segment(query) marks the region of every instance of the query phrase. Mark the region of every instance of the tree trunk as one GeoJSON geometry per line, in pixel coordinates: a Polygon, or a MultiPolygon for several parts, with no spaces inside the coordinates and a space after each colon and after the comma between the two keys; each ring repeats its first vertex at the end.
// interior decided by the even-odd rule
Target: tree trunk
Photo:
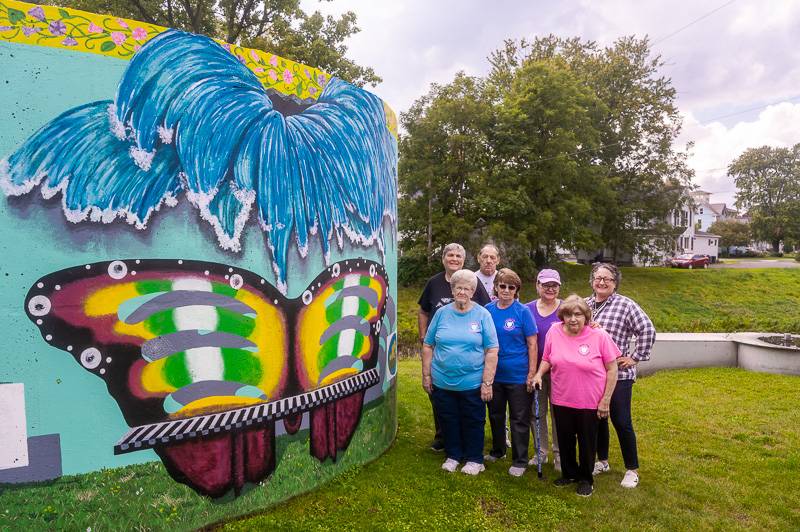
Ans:
{"type": "Polygon", "coordinates": [[[429,262],[432,254],[433,243],[432,228],[432,216],[433,196],[431,188],[431,183],[430,179],[427,183],[428,192],[427,219],[427,226],[426,230],[427,234],[427,243],[426,250],[427,252],[426,257],[429,262]]]}
{"type": "Polygon", "coordinates": [[[771,243],[772,245],[772,249],[774,253],[778,253],[780,250],[780,244],[781,240],[779,239],[773,239],[771,243]]]}

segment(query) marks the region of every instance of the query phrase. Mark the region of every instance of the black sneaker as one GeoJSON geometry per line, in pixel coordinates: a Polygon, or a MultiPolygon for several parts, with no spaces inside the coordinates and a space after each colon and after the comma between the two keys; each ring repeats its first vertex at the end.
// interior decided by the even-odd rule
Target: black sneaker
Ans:
{"type": "Polygon", "coordinates": [[[587,481],[584,480],[579,482],[577,487],[576,492],[578,496],[587,497],[591,496],[593,492],[593,485],[587,481]]]}
{"type": "Polygon", "coordinates": [[[446,449],[442,441],[435,440],[431,443],[430,448],[431,450],[437,452],[442,452],[446,449]]]}
{"type": "Polygon", "coordinates": [[[554,485],[557,487],[563,487],[567,486],[576,482],[576,480],[574,479],[569,479],[564,477],[560,477],[562,478],[559,478],[554,481],[554,485]]]}

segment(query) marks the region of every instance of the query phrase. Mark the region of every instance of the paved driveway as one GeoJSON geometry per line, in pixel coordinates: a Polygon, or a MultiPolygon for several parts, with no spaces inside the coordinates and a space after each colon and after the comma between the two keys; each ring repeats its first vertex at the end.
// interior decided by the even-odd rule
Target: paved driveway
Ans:
{"type": "Polygon", "coordinates": [[[748,260],[749,259],[721,259],[725,262],[709,265],[713,268],[733,268],[737,269],[754,268],[796,268],[800,267],[800,263],[792,259],[748,260]]]}

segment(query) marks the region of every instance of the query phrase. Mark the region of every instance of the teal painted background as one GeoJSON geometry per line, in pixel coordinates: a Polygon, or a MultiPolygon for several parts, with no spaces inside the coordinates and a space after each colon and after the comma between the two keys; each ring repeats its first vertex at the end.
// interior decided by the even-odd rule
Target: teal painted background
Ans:
{"type": "MultiPolygon", "coordinates": [[[[120,220],[110,224],[87,222],[73,224],[64,218],[59,195],[45,202],[36,189],[24,197],[0,198],[0,331],[0,382],[22,382],[25,386],[28,436],[59,433],[61,437],[63,474],[67,475],[158,459],[150,450],[115,457],[112,446],[128,428],[102,380],[85,371],[66,353],[49,347],[22,310],[25,296],[32,283],[47,273],[84,263],[127,258],[179,258],[219,262],[252,270],[274,284],[275,278],[263,233],[252,223],[245,230],[241,254],[222,251],[217,245],[211,227],[181,198],[175,208],[164,207],[152,217],[146,231],[140,231],[120,220]]],[[[8,156],[16,147],[41,126],[68,109],[89,102],[112,98],[127,62],[106,57],[0,42],[0,160],[8,156]]],[[[392,297],[396,302],[396,230],[385,219],[385,259],[376,248],[359,248],[345,243],[343,251],[332,245],[331,263],[346,258],[363,257],[385,263],[392,297]]],[[[290,253],[287,297],[297,297],[324,267],[318,241],[313,238],[308,257],[302,259],[293,247],[290,253]]]]}

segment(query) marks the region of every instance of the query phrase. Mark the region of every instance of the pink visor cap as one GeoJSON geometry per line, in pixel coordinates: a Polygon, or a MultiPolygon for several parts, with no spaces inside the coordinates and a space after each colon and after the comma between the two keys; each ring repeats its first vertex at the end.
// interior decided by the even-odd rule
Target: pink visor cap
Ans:
{"type": "Polygon", "coordinates": [[[539,272],[537,278],[537,283],[544,284],[550,282],[554,282],[561,285],[560,275],[556,270],[550,269],[544,269],[539,272]]]}

